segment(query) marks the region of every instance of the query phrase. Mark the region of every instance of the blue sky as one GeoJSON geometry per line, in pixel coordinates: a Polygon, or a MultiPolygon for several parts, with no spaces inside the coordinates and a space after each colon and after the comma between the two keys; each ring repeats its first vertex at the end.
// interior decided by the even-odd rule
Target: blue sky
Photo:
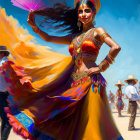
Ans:
{"type": "MultiPolygon", "coordinates": [[[[117,81],[118,80],[122,80],[127,79],[128,75],[133,74],[136,78],[140,80],[140,36],[139,38],[140,30],[140,0],[110,0],[104,1],[106,0],[101,0],[101,8],[99,12],[96,16],[96,27],[102,27],[111,35],[112,39],[116,41],[121,47],[121,51],[116,59],[114,64],[110,66],[108,70],[103,73],[103,77],[104,76],[108,82],[108,84],[107,91],[112,90],[113,93],[115,93],[117,89],[114,85],[117,81]]],[[[68,50],[68,46],[58,45],[50,43],[48,43],[39,38],[39,36],[33,32],[30,26],[26,23],[28,12],[23,10],[16,7],[11,4],[10,0],[0,0],[0,7],[5,8],[8,15],[11,15],[18,20],[21,26],[22,26],[30,32],[35,38],[38,44],[39,44],[51,47],[53,51],[55,51],[69,55],[68,50]]],[[[98,64],[104,59],[107,54],[109,50],[109,48],[107,45],[103,45],[100,51],[100,52],[99,56],[97,60],[97,64],[98,64]]],[[[68,1],[68,2],[71,6],[74,3],[69,0],[68,1]]],[[[136,86],[138,87],[138,83],[136,86]]]]}

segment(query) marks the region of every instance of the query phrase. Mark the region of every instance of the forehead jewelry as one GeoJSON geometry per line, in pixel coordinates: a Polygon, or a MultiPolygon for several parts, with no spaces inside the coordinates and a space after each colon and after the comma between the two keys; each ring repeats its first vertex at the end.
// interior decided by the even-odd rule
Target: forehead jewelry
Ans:
{"type": "Polygon", "coordinates": [[[82,0],[82,5],[85,1],[86,0],[82,0]]]}
{"type": "Polygon", "coordinates": [[[84,8],[84,4],[82,2],[82,8],[84,8]]]}
{"type": "Polygon", "coordinates": [[[86,0],[82,0],[82,8],[84,8],[84,1],[86,0]]]}

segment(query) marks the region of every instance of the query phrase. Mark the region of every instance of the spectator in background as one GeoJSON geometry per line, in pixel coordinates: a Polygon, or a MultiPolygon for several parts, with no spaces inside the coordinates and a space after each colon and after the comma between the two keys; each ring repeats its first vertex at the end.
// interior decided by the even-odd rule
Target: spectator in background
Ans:
{"type": "Polygon", "coordinates": [[[136,116],[137,110],[137,102],[135,101],[140,101],[140,96],[138,92],[137,91],[136,87],[134,86],[138,81],[139,80],[135,79],[133,75],[129,75],[128,77],[129,78],[124,81],[124,83],[125,81],[128,85],[125,90],[126,96],[128,97],[129,101],[129,106],[128,104],[130,113],[131,114],[129,122],[128,131],[135,130],[135,128],[134,124],[136,116]]]}
{"type": "Polygon", "coordinates": [[[7,56],[9,55],[9,51],[6,48],[6,46],[0,46],[0,116],[2,121],[1,130],[1,140],[7,140],[11,129],[11,125],[10,125],[6,114],[4,110],[4,108],[8,106],[7,98],[9,94],[7,90],[7,86],[3,77],[2,76],[2,66],[7,60],[8,62],[8,60],[7,56]]]}
{"type": "Polygon", "coordinates": [[[116,91],[117,101],[116,106],[118,110],[118,116],[121,117],[122,116],[121,111],[124,107],[124,103],[122,99],[123,94],[122,93],[122,86],[123,86],[125,85],[121,83],[121,80],[119,80],[117,81],[119,82],[114,85],[118,87],[117,93],[116,91]]]}

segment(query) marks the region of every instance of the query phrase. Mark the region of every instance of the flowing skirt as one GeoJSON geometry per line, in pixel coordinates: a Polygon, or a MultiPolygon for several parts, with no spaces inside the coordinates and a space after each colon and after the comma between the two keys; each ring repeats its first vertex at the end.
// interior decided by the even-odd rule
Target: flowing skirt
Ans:
{"type": "Polygon", "coordinates": [[[3,67],[3,75],[5,79],[9,85],[9,91],[11,95],[9,97],[9,103],[10,109],[6,110],[11,124],[13,128],[16,133],[21,135],[25,138],[34,139],[36,130],[57,140],[123,140],[113,120],[110,109],[108,101],[106,94],[106,82],[101,74],[95,75],[90,77],[85,74],[85,72],[78,74],[73,73],[73,67],[70,62],[70,66],[64,71],[50,84],[49,84],[41,90],[37,91],[33,88],[26,75],[20,73],[20,80],[19,77],[18,72],[20,68],[16,67],[13,62],[8,61],[3,67]]]}
{"type": "Polygon", "coordinates": [[[14,56],[11,60],[1,67],[0,68],[3,77],[8,85],[8,90],[10,94],[8,98],[9,102],[9,108],[6,108],[7,115],[12,126],[15,132],[20,135],[27,139],[27,138],[32,140],[35,139],[38,132],[47,135],[45,139],[64,140],[123,140],[113,120],[107,98],[106,93],[106,86],[104,78],[100,74],[89,77],[84,73],[77,75],[73,73],[73,66],[71,57],[66,56],[58,53],[52,52],[47,48],[43,46],[36,45],[30,40],[34,38],[22,28],[17,25],[17,21],[12,17],[7,16],[4,9],[0,9],[0,31],[1,35],[0,44],[6,45],[9,50],[11,51],[11,55],[14,56]],[[17,67],[20,65],[21,67],[17,67]]]}

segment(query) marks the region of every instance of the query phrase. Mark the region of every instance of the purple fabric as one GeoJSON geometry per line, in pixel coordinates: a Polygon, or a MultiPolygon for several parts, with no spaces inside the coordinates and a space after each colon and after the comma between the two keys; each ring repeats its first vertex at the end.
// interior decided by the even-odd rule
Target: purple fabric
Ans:
{"type": "Polygon", "coordinates": [[[108,86],[107,85],[107,83],[103,76],[100,74],[96,74],[92,76],[92,81],[95,82],[100,81],[101,85],[104,87],[108,86]]]}
{"type": "Polygon", "coordinates": [[[36,10],[40,8],[44,8],[48,6],[42,1],[44,0],[11,0],[11,1],[13,4],[15,6],[28,11],[32,10],[36,10]]]}

